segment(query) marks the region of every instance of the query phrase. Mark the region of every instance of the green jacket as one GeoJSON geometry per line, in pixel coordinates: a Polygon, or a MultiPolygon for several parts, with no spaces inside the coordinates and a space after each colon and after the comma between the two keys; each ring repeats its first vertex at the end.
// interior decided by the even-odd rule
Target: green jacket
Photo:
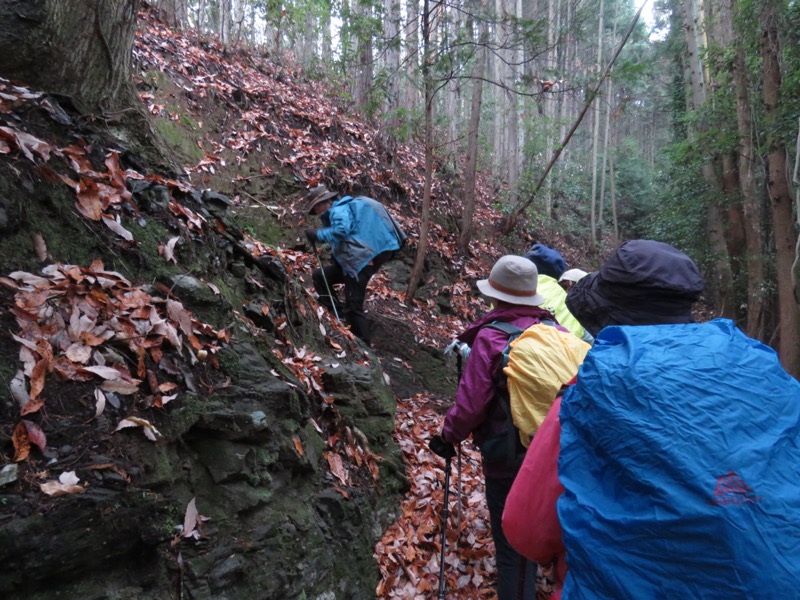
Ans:
{"type": "Polygon", "coordinates": [[[584,328],[568,309],[566,305],[566,292],[554,278],[547,275],[539,274],[538,279],[537,292],[545,298],[545,303],[541,306],[554,314],[558,323],[563,326],[580,339],[589,343],[593,343],[593,338],[584,328]]]}

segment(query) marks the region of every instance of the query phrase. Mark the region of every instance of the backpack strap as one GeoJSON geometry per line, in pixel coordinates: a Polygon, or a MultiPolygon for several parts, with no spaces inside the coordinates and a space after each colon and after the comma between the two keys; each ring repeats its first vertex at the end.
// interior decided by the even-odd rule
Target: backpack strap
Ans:
{"type": "Polygon", "coordinates": [[[496,455],[495,450],[488,453],[481,449],[485,459],[494,460],[503,460],[509,466],[518,468],[521,464],[525,449],[520,442],[518,430],[514,424],[510,404],[510,400],[505,375],[502,370],[507,364],[512,341],[519,337],[525,330],[511,323],[499,321],[494,321],[483,326],[483,328],[491,328],[505,333],[509,338],[501,355],[501,361],[493,378],[495,382],[495,398],[502,408],[506,416],[505,439],[502,443],[503,449],[501,453],[502,457],[496,455]]]}
{"type": "MultiPolygon", "coordinates": [[[[520,468],[526,449],[521,442],[518,428],[514,425],[507,382],[503,369],[508,365],[512,342],[520,336],[525,330],[511,323],[499,321],[494,321],[483,326],[483,328],[491,328],[505,333],[508,337],[507,343],[502,352],[501,359],[497,373],[492,377],[495,381],[495,398],[502,408],[506,417],[505,431],[503,440],[493,439],[491,445],[497,448],[498,444],[502,447],[499,453],[495,450],[485,451],[481,449],[485,459],[494,460],[503,460],[509,467],[520,468]]],[[[555,327],[555,319],[542,319],[537,323],[555,327]]]]}

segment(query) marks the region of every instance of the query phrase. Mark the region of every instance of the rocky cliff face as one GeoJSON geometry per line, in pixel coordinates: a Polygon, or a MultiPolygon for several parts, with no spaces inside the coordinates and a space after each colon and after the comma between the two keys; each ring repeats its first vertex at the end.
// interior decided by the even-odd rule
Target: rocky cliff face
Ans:
{"type": "MultiPolygon", "coordinates": [[[[108,393],[101,413],[95,396],[100,380],[54,372],[42,376],[41,407],[34,410],[13,391],[12,381],[25,365],[20,338],[25,336],[23,300],[41,294],[40,315],[65,314],[67,331],[76,298],[114,298],[114,287],[79,288],[77,280],[56,291],[42,292],[36,279],[6,278],[0,294],[0,446],[3,474],[0,478],[0,593],[5,598],[40,600],[55,598],[165,598],[206,599],[372,598],[378,576],[372,554],[375,541],[394,518],[405,483],[400,455],[392,439],[394,400],[377,359],[329,319],[319,319],[301,284],[310,266],[293,253],[290,265],[276,253],[258,254],[259,243],[242,232],[224,200],[165,179],[157,185],[128,177],[129,207],[120,222],[130,229],[134,243],[121,238],[112,230],[75,214],[73,191],[42,172],[68,172],[66,162],[58,157],[31,161],[14,152],[0,156],[0,276],[23,273],[39,276],[47,265],[74,265],[86,272],[96,258],[122,277],[126,288],[146,293],[156,307],[167,297],[169,306],[191,316],[194,331],[225,331],[209,344],[210,355],[158,341],[160,353],[131,354],[131,344],[114,337],[92,348],[127,365],[134,382],[137,371],[145,374],[134,393],[108,393]],[[82,492],[49,497],[39,485],[72,471],[82,492]],[[27,457],[19,460],[21,422],[32,423],[47,439],[29,435],[27,457]],[[121,421],[133,415],[148,422],[159,435],[151,442],[140,427],[118,429],[121,421]],[[173,238],[174,262],[165,260],[163,249],[173,238]],[[167,405],[156,389],[178,393],[167,405]],[[36,253],[37,233],[47,245],[45,254],[36,253]]],[[[66,355],[55,328],[45,342],[32,340],[34,364],[66,355]]],[[[41,114],[24,127],[56,148],[68,144],[41,114]]],[[[99,172],[108,149],[95,144],[92,151],[99,172]]],[[[37,376],[34,369],[21,380],[32,389],[37,376]]]]}

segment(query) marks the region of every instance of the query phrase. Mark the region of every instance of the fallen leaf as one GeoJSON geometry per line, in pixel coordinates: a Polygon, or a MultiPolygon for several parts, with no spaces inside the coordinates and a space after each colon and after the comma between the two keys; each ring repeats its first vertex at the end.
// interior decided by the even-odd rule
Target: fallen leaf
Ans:
{"type": "Polygon", "coordinates": [[[127,241],[133,241],[133,234],[122,226],[120,222],[113,217],[102,213],[101,218],[104,224],[115,233],[127,241]]]}
{"type": "Polygon", "coordinates": [[[115,431],[119,431],[122,429],[133,427],[142,427],[144,433],[147,438],[155,442],[158,437],[162,437],[160,433],[149,421],[138,417],[129,417],[119,422],[115,431]]]}
{"type": "Polygon", "coordinates": [[[76,343],[74,343],[65,351],[65,355],[71,362],[83,364],[88,362],[92,355],[92,347],[76,343]]]}
{"type": "Polygon", "coordinates": [[[20,407],[22,407],[30,401],[29,391],[28,393],[24,372],[19,369],[10,382],[10,388],[12,396],[16,400],[20,407]]]}
{"type": "Polygon", "coordinates": [[[47,250],[46,244],[42,235],[40,232],[33,233],[34,247],[39,262],[45,262],[49,260],[49,254],[47,250]]]}
{"type": "Polygon", "coordinates": [[[103,203],[98,185],[94,180],[87,178],[82,178],[78,186],[77,200],[76,207],[79,213],[88,219],[96,221],[100,220],[104,209],[103,203]]]}
{"type": "Polygon", "coordinates": [[[46,448],[46,436],[39,426],[34,422],[27,420],[22,420],[21,422],[27,430],[28,437],[31,443],[35,444],[40,450],[44,452],[46,448]]]}
{"type": "Polygon", "coordinates": [[[23,423],[19,422],[16,426],[13,433],[12,438],[13,445],[15,450],[14,461],[19,462],[24,460],[30,455],[30,441],[27,429],[23,423]]]}
{"type": "Polygon", "coordinates": [[[30,397],[34,401],[44,388],[45,376],[48,369],[48,361],[45,359],[40,359],[34,366],[31,376],[31,384],[30,397]]]}
{"type": "Polygon", "coordinates": [[[170,239],[163,247],[163,255],[166,260],[175,264],[177,264],[177,261],[174,256],[174,252],[176,244],[180,239],[180,236],[177,236],[170,239]]]}
{"type": "Polygon", "coordinates": [[[37,398],[29,401],[20,409],[20,415],[23,416],[34,413],[41,409],[44,403],[41,398],[37,398]]]}
{"type": "Polygon", "coordinates": [[[292,439],[296,450],[297,452],[301,457],[304,456],[304,452],[301,440],[297,437],[295,435],[292,439]]]}
{"type": "Polygon", "coordinates": [[[94,366],[83,367],[79,370],[89,372],[99,376],[106,380],[117,380],[122,378],[123,374],[118,370],[112,367],[94,365],[94,366]]]}
{"type": "Polygon", "coordinates": [[[136,394],[139,390],[138,386],[139,382],[138,380],[132,380],[128,381],[122,380],[106,380],[101,385],[102,389],[107,392],[111,392],[123,395],[131,395],[136,394]]]}
{"type": "Polygon", "coordinates": [[[347,472],[345,471],[342,459],[340,455],[334,451],[327,451],[325,454],[331,472],[343,485],[347,485],[347,472]]]}
{"type": "Polygon", "coordinates": [[[82,493],[86,490],[83,486],[78,485],[79,481],[74,471],[69,471],[61,474],[58,481],[53,480],[40,484],[40,490],[51,496],[59,496],[67,494],[82,493]]]}
{"type": "Polygon", "coordinates": [[[196,507],[196,497],[193,497],[187,506],[184,519],[182,534],[185,537],[189,537],[196,529],[199,522],[199,514],[196,507]]]}
{"type": "Polygon", "coordinates": [[[99,417],[103,412],[105,408],[106,402],[106,397],[102,390],[98,388],[95,388],[94,394],[96,402],[96,407],[95,418],[99,417]]]}

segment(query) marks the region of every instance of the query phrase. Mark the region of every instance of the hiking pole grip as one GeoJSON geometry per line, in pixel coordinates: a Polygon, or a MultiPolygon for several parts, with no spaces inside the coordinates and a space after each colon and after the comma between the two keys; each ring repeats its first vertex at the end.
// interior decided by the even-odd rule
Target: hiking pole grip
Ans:
{"type": "Polygon", "coordinates": [[[442,538],[440,558],[439,587],[437,600],[445,600],[445,587],[446,583],[444,578],[446,545],[447,525],[449,512],[448,508],[449,500],[449,491],[451,464],[452,457],[448,456],[445,460],[445,476],[444,499],[442,511],[442,538]]]}

